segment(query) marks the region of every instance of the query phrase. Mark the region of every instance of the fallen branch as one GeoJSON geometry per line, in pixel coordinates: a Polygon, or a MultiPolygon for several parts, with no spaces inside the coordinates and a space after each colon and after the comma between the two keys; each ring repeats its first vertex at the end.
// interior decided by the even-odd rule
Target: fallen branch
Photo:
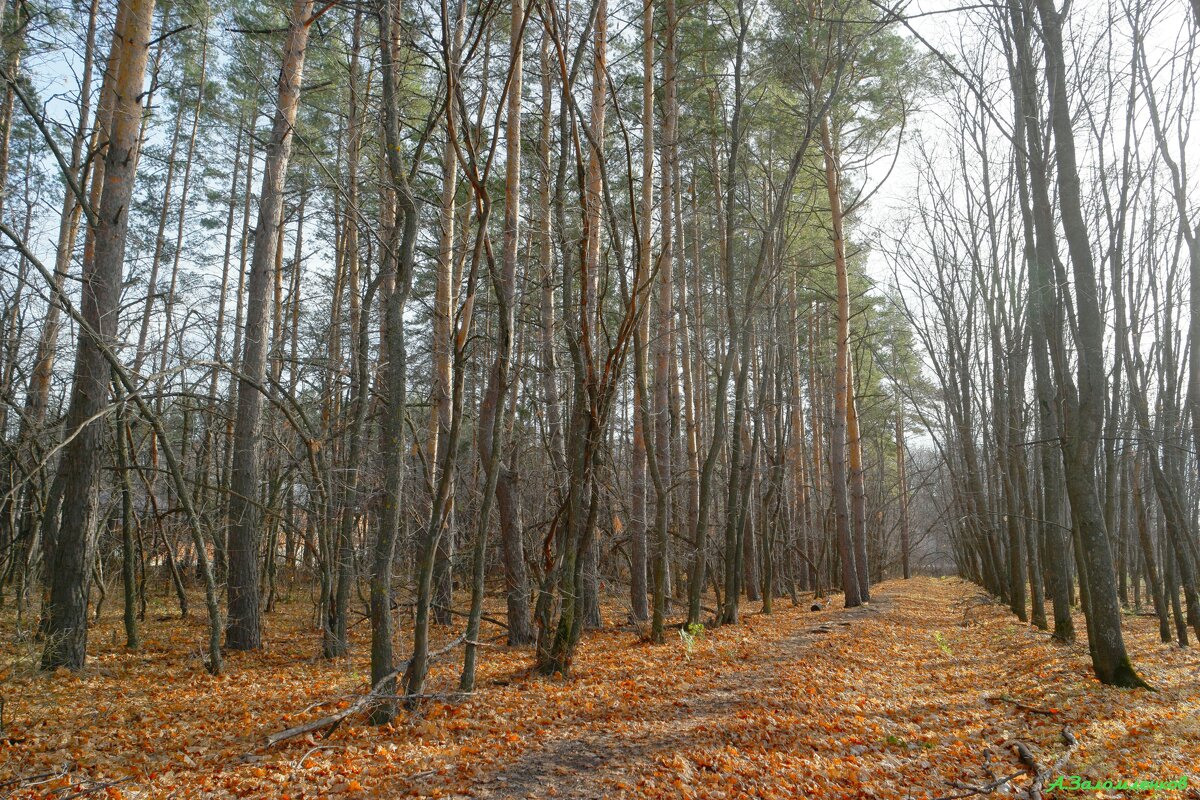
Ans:
{"type": "Polygon", "coordinates": [[[1019,759],[1029,772],[1036,777],[1043,768],[1036,759],[1028,746],[1023,742],[1019,740],[1012,740],[1009,744],[1017,753],[1019,759]]]}
{"type": "MultiPolygon", "coordinates": [[[[406,659],[402,664],[376,682],[369,692],[359,697],[345,708],[333,714],[303,723],[269,735],[257,751],[267,749],[289,739],[329,728],[334,728],[347,718],[359,712],[366,710],[376,703],[393,696],[384,689],[389,683],[404,673],[412,659],[406,659]]],[[[430,661],[448,652],[465,641],[465,636],[461,636],[428,656],[430,661]]]]}
{"type": "Polygon", "coordinates": [[[1008,695],[1000,695],[991,698],[993,701],[1010,703],[1019,709],[1033,713],[1048,715],[1056,715],[1059,713],[1058,709],[1033,706],[1023,703],[1015,698],[1008,695]]]}
{"type": "Polygon", "coordinates": [[[1005,747],[1011,747],[1016,751],[1018,758],[1032,776],[1033,780],[1025,793],[1025,797],[1029,800],[1042,800],[1042,788],[1048,779],[1061,770],[1069,759],[1078,743],[1074,736],[1068,728],[1064,727],[1062,737],[1068,747],[1050,767],[1041,764],[1037,759],[1028,745],[1021,740],[1013,739],[1005,743],[1005,747]]]}
{"type": "MultiPolygon", "coordinates": [[[[133,776],[128,776],[123,778],[96,784],[85,788],[81,788],[69,795],[65,795],[61,800],[72,800],[75,798],[81,797],[128,782],[133,781],[133,776]]],[[[63,787],[67,789],[72,787],[63,787]]]]}
{"type": "Polygon", "coordinates": [[[993,781],[987,784],[976,786],[955,781],[949,783],[952,787],[967,790],[959,794],[949,795],[938,798],[936,800],[957,800],[978,795],[990,794],[1026,772],[1022,771],[993,781]]]}
{"type": "Polygon", "coordinates": [[[304,709],[301,713],[304,714],[308,713],[318,708],[337,703],[350,698],[354,695],[344,695],[339,697],[322,700],[311,704],[304,709]]]}
{"type": "Polygon", "coordinates": [[[6,781],[0,782],[0,789],[6,788],[17,785],[24,787],[35,785],[39,782],[47,782],[55,778],[60,777],[65,774],[70,770],[70,763],[62,769],[25,776],[20,776],[6,781]]]}
{"type": "Polygon", "coordinates": [[[302,768],[304,763],[308,758],[310,756],[317,752],[325,750],[344,749],[344,746],[336,745],[319,745],[311,748],[298,760],[294,768],[297,770],[302,768]]]}
{"type": "Polygon", "coordinates": [[[504,645],[500,645],[492,642],[488,642],[473,640],[465,640],[465,638],[463,643],[478,647],[501,649],[506,649],[504,645]]]}
{"type": "Polygon", "coordinates": [[[1050,767],[1041,767],[1037,769],[1034,779],[1026,793],[1027,800],[1042,800],[1042,788],[1048,779],[1063,768],[1079,743],[1069,728],[1064,727],[1061,734],[1063,741],[1067,745],[1066,749],[1050,767]]]}
{"type": "MultiPolygon", "coordinates": [[[[965,791],[960,793],[941,797],[936,800],[954,800],[981,795],[990,795],[1024,774],[1032,775],[1034,779],[1025,796],[1031,800],[1042,800],[1041,787],[1051,774],[1061,768],[1074,748],[1075,740],[1068,730],[1064,728],[1063,736],[1068,745],[1068,749],[1055,763],[1053,767],[1047,768],[1039,763],[1028,745],[1021,740],[1013,739],[1005,742],[1003,746],[1014,748],[1024,770],[997,779],[991,768],[991,759],[993,752],[990,747],[985,749],[983,770],[991,780],[987,783],[976,785],[952,780],[948,785],[965,791]]],[[[1012,700],[1004,696],[1004,700],[1012,700]]]]}

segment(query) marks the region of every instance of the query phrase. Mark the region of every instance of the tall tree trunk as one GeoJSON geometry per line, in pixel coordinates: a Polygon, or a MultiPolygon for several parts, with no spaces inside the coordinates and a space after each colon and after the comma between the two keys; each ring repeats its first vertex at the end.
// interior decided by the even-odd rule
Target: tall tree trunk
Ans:
{"type": "Polygon", "coordinates": [[[1067,491],[1071,501],[1072,515],[1085,558],[1078,566],[1088,585],[1089,642],[1094,672],[1102,683],[1124,687],[1147,686],[1133,668],[1124,644],[1109,541],[1096,487],[1096,452],[1103,416],[1105,370],[1103,348],[1106,329],[1100,310],[1096,276],[1080,194],[1062,38],[1062,18],[1050,0],[1037,0],[1044,50],[1046,83],[1049,87],[1050,122],[1056,148],[1057,183],[1062,226],[1072,264],[1075,287],[1077,327],[1076,341],[1077,385],[1068,389],[1071,420],[1062,442],[1067,491]]]}
{"type": "Polygon", "coordinates": [[[278,99],[265,162],[249,273],[244,341],[238,385],[229,504],[230,527],[228,542],[228,614],[225,646],[238,651],[262,647],[259,573],[259,555],[262,519],[258,503],[260,470],[259,447],[270,318],[270,293],[277,255],[279,230],[282,225],[283,195],[299,99],[313,0],[294,0],[278,84],[278,99]]]}
{"type": "MultiPolygon", "coordinates": [[[[749,363],[749,334],[750,286],[744,286],[740,313],[734,271],[736,248],[736,205],[743,131],[745,45],[749,28],[749,20],[745,2],[737,0],[738,25],[733,75],[734,91],[728,159],[725,167],[726,181],[723,200],[724,217],[718,219],[722,244],[721,259],[729,340],[724,357],[725,364],[715,397],[717,416],[724,415],[728,401],[726,395],[729,378],[736,364],[733,418],[729,438],[729,472],[726,496],[725,521],[725,596],[720,615],[721,623],[737,623],[740,595],[741,522],[739,504],[741,497],[742,453],[742,427],[745,417],[746,391],[749,363]]],[[[714,436],[713,449],[724,446],[724,425],[720,436],[714,436]]]]}
{"type": "MultiPolygon", "coordinates": [[[[433,367],[431,394],[431,415],[425,455],[430,473],[428,482],[431,504],[438,479],[437,466],[443,459],[439,448],[444,446],[450,427],[452,380],[451,353],[453,345],[453,309],[458,287],[454,272],[455,219],[458,167],[456,144],[450,137],[457,128],[455,119],[456,105],[454,98],[448,98],[446,110],[446,141],[443,149],[441,205],[440,209],[434,304],[432,315],[432,351],[433,367]]],[[[435,619],[440,625],[450,623],[453,589],[452,561],[456,550],[453,501],[453,487],[449,496],[450,507],[445,512],[446,523],[440,535],[435,565],[436,604],[435,619]]],[[[461,54],[466,4],[464,0],[460,4],[453,35],[451,55],[455,62],[450,69],[461,69],[457,62],[461,54]]]]}
{"type": "MultiPolygon", "coordinates": [[[[0,218],[3,217],[7,192],[13,115],[15,104],[15,86],[20,77],[20,62],[25,45],[26,33],[30,21],[26,12],[26,0],[15,0],[12,19],[13,23],[13,31],[3,36],[3,68],[6,87],[0,107],[0,218]]],[[[0,414],[0,422],[6,421],[7,407],[0,414]]],[[[0,31],[3,31],[3,13],[0,11],[0,31]]],[[[6,430],[6,426],[1,426],[0,430],[6,430]]]]}
{"type": "Polygon", "coordinates": [[[1140,453],[1134,456],[1132,475],[1132,490],[1136,525],[1138,530],[1138,537],[1155,613],[1159,622],[1160,640],[1164,643],[1171,643],[1170,616],[1167,607],[1163,585],[1159,577],[1144,495],[1140,453]]]}
{"type": "MultiPolygon", "coordinates": [[[[107,145],[113,94],[111,82],[97,107],[94,124],[91,118],[91,91],[99,0],[92,0],[84,47],[78,121],[72,140],[68,175],[64,177],[64,193],[55,252],[54,280],[42,327],[38,336],[18,430],[17,466],[20,475],[27,476],[21,494],[10,502],[18,503],[17,557],[22,565],[28,564],[39,532],[47,529],[45,510],[45,469],[38,466],[37,440],[46,417],[61,325],[62,308],[54,298],[63,291],[74,253],[83,207],[71,184],[87,195],[92,209],[98,204],[100,186],[94,179],[89,187],[88,174],[103,173],[103,147],[107,145]],[[92,148],[93,158],[84,159],[84,148],[88,143],[89,126],[93,127],[95,140],[105,142],[98,148],[92,148]]],[[[18,620],[24,608],[28,584],[23,582],[17,597],[18,620]]],[[[53,543],[43,534],[43,554],[52,553],[53,543]]],[[[4,513],[0,524],[8,524],[14,516],[4,513]]]]}
{"type": "MultiPolygon", "coordinates": [[[[379,16],[382,82],[382,107],[386,176],[394,193],[394,218],[387,221],[388,238],[382,271],[393,276],[393,284],[386,298],[383,341],[383,383],[386,393],[381,435],[384,448],[383,469],[383,509],[375,544],[370,588],[371,648],[371,685],[383,689],[384,698],[372,709],[371,721],[380,725],[393,719],[396,708],[391,609],[392,595],[392,573],[396,540],[402,524],[404,431],[407,397],[407,357],[404,326],[404,312],[411,284],[418,225],[418,208],[408,182],[408,173],[402,158],[398,95],[400,80],[397,64],[400,30],[395,0],[379,0],[379,16]]],[[[414,649],[405,683],[411,692],[414,674],[423,680],[428,652],[428,618],[432,573],[431,564],[420,576],[419,592],[424,594],[425,604],[418,602],[414,630],[414,649]]]]}
{"type": "MultiPolygon", "coordinates": [[[[688,294],[688,278],[684,258],[680,257],[681,274],[676,283],[678,293],[680,360],[682,379],[682,398],[686,461],[686,512],[677,529],[694,531],[697,523],[700,464],[699,460],[700,434],[699,390],[696,385],[697,380],[700,343],[693,338],[698,328],[688,294]]],[[[681,255],[684,251],[683,244],[684,223],[682,211],[681,170],[675,169],[676,184],[677,228],[679,234],[681,255]]],[[[700,248],[698,232],[693,234],[691,267],[694,275],[700,271],[700,248]]],[[[695,194],[693,185],[691,193],[691,207],[695,217],[695,194]]],[[[674,29],[668,23],[668,33],[674,29]]]]}
{"type": "MultiPolygon", "coordinates": [[[[647,435],[653,432],[652,421],[643,414],[648,405],[643,396],[645,382],[635,373],[633,385],[633,427],[631,460],[631,516],[630,523],[631,607],[634,620],[645,621],[650,617],[647,598],[647,435]]],[[[642,139],[640,223],[638,256],[640,274],[651,275],[653,237],[654,113],[654,3],[646,1],[642,8],[642,139]]],[[[633,288],[637,292],[645,292],[645,301],[640,301],[639,341],[635,346],[645,347],[650,337],[650,307],[651,286],[633,288]]]]}
{"type": "MultiPolygon", "coordinates": [[[[790,431],[787,467],[790,471],[791,487],[792,533],[800,539],[795,544],[801,554],[806,554],[806,546],[812,534],[812,528],[808,525],[809,495],[805,471],[805,429],[801,387],[801,349],[799,331],[799,316],[800,310],[797,278],[794,272],[789,278],[787,324],[788,345],[785,351],[789,354],[788,365],[790,369],[789,394],[788,400],[790,431]]],[[[811,564],[803,562],[800,567],[804,588],[810,588],[814,577],[811,564]]],[[[787,564],[793,564],[793,546],[788,546],[787,551],[787,564]]]]}
{"type": "MultiPolygon", "coordinates": [[[[586,241],[583,281],[586,285],[586,295],[581,295],[581,309],[590,316],[583,334],[588,350],[594,352],[602,340],[599,334],[603,310],[600,301],[600,278],[604,193],[604,160],[605,124],[607,108],[608,58],[607,49],[608,27],[608,0],[601,0],[602,7],[598,9],[593,42],[593,63],[589,127],[590,131],[590,144],[586,171],[587,223],[590,233],[586,241]]],[[[599,543],[594,526],[593,508],[596,501],[595,486],[589,486],[588,495],[589,509],[587,527],[580,541],[587,544],[582,553],[582,580],[578,588],[581,596],[581,618],[584,628],[601,627],[599,588],[599,543]]],[[[593,427],[592,432],[597,439],[602,437],[602,431],[593,427]]],[[[572,651],[578,639],[576,635],[571,645],[572,651]]]]}
{"type": "Polygon", "coordinates": [[[830,471],[845,607],[855,607],[862,603],[856,566],[847,493],[848,478],[846,465],[847,431],[851,393],[849,330],[850,307],[849,286],[842,228],[842,214],[837,161],[827,118],[823,117],[820,126],[824,163],[826,190],[830,207],[833,230],[834,257],[837,281],[837,322],[834,406],[830,438],[830,471]]]}
{"type": "MultiPolygon", "coordinates": [[[[356,10],[353,24],[349,81],[350,102],[347,127],[347,184],[342,254],[349,310],[350,367],[349,371],[351,420],[346,467],[345,485],[338,515],[330,522],[335,525],[334,553],[324,553],[326,561],[336,557],[336,568],[331,577],[329,589],[332,601],[323,644],[323,655],[327,658],[337,658],[348,651],[348,623],[350,596],[354,581],[354,533],[358,512],[366,420],[369,404],[364,392],[368,384],[368,337],[363,320],[358,232],[360,210],[358,173],[361,154],[361,113],[366,104],[360,94],[361,67],[360,63],[362,11],[356,10]]],[[[333,333],[341,326],[336,314],[332,322],[333,333]]],[[[334,360],[340,357],[340,352],[333,352],[334,360]]]]}
{"type": "Polygon", "coordinates": [[[1039,537],[1045,552],[1042,561],[1053,610],[1054,640],[1066,644],[1076,641],[1071,613],[1069,571],[1070,557],[1063,526],[1059,523],[1065,499],[1061,491],[1060,468],[1050,443],[1060,436],[1060,412],[1050,357],[1052,341],[1062,335],[1052,275],[1053,243],[1047,167],[1042,145],[1042,126],[1026,6],[1014,2],[1009,8],[1012,34],[1009,70],[1013,86],[1015,139],[1024,145],[1024,157],[1016,159],[1017,187],[1021,211],[1025,260],[1028,273],[1028,293],[1030,338],[1034,369],[1034,385],[1038,411],[1038,436],[1045,444],[1037,448],[1041,508],[1039,537]]]}
{"type": "MultiPolygon", "coordinates": [[[[674,483],[671,455],[673,438],[671,434],[671,390],[677,383],[674,360],[675,313],[673,309],[675,248],[674,226],[677,155],[677,97],[675,27],[677,23],[675,0],[665,0],[665,22],[663,54],[663,131],[661,169],[661,229],[662,251],[658,269],[659,291],[656,307],[657,319],[655,342],[654,403],[655,455],[658,461],[658,479],[654,481],[657,506],[663,506],[661,511],[656,510],[653,577],[654,600],[652,638],[656,641],[662,640],[669,591],[668,578],[670,488],[674,483]]],[[[648,10],[643,23],[652,28],[652,19],[648,10]]],[[[643,222],[649,228],[649,216],[643,222]]]]}
{"type": "Polygon", "coordinates": [[[904,413],[903,402],[898,395],[896,399],[895,433],[896,455],[896,472],[902,572],[903,579],[908,580],[911,576],[910,553],[910,523],[908,507],[908,498],[909,492],[907,480],[904,413]]]}
{"type": "MultiPolygon", "coordinates": [[[[540,362],[540,395],[543,408],[549,457],[554,476],[556,500],[561,503],[561,488],[557,483],[566,472],[561,407],[557,373],[555,285],[556,281],[551,202],[553,181],[551,160],[553,68],[550,36],[544,33],[540,46],[539,63],[543,101],[539,127],[538,238],[540,274],[539,342],[540,362]]],[[[508,604],[508,644],[524,645],[533,643],[536,639],[529,608],[529,580],[524,558],[523,541],[505,545],[505,573],[511,599],[508,604]]]]}
{"type": "Polygon", "coordinates": [[[131,650],[139,650],[140,644],[137,617],[136,553],[134,546],[134,525],[132,488],[129,475],[130,461],[127,443],[127,425],[126,406],[122,403],[118,416],[115,433],[118,455],[118,468],[120,475],[122,554],[123,619],[126,636],[126,647],[131,650]]]}
{"type": "MultiPolygon", "coordinates": [[[[491,506],[506,467],[503,460],[505,417],[504,403],[510,392],[511,367],[515,321],[514,299],[519,242],[521,157],[521,104],[523,84],[523,39],[525,27],[525,13],[522,0],[512,0],[510,24],[510,63],[507,82],[505,143],[506,147],[505,204],[501,262],[499,272],[491,263],[492,287],[497,306],[498,326],[496,353],[479,415],[480,423],[477,444],[485,475],[473,565],[472,600],[466,635],[467,641],[460,690],[469,692],[474,689],[479,630],[482,607],[486,544],[491,506]]],[[[516,524],[510,477],[505,477],[506,507],[501,509],[501,515],[508,514],[509,539],[520,539],[520,532],[513,533],[516,524]]]]}
{"type": "Polygon", "coordinates": [[[870,602],[869,582],[868,545],[865,475],[862,440],[857,407],[853,361],[852,356],[848,365],[850,372],[847,402],[847,427],[849,458],[849,472],[851,503],[851,518],[853,530],[855,571],[858,579],[860,599],[864,602],[870,602]]]}
{"type": "Polygon", "coordinates": [[[139,104],[145,73],[155,0],[131,0],[121,5],[113,40],[115,71],[109,74],[114,100],[103,187],[93,223],[95,248],[91,259],[84,262],[81,313],[88,330],[80,330],[66,428],[75,433],[63,453],[61,493],[62,515],[50,565],[50,594],[42,668],[83,668],[86,657],[87,633],[86,607],[94,553],[98,482],[102,456],[104,422],[99,418],[108,401],[111,369],[101,349],[116,336],[129,207],[134,186],[141,108],[139,104]]]}

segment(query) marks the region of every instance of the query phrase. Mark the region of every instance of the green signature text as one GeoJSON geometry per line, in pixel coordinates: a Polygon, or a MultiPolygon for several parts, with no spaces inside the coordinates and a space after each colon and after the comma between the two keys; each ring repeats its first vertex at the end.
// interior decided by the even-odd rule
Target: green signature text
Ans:
{"type": "Polygon", "coordinates": [[[1182,791],[1187,789],[1189,779],[1185,776],[1172,780],[1149,780],[1107,779],[1092,781],[1077,775],[1063,775],[1052,780],[1046,787],[1047,792],[1058,791],[1182,791]]]}

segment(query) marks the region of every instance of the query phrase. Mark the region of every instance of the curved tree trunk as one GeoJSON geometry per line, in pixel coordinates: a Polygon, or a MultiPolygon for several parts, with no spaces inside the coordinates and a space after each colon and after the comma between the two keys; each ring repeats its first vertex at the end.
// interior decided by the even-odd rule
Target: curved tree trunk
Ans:
{"type": "MultiPolygon", "coordinates": [[[[381,378],[386,393],[381,434],[384,449],[383,470],[383,507],[374,548],[370,588],[371,650],[371,685],[380,689],[385,697],[372,709],[371,722],[382,725],[394,718],[396,686],[392,636],[392,574],[396,540],[402,524],[404,431],[407,397],[407,356],[403,315],[411,286],[415,245],[418,229],[418,209],[410,187],[402,153],[398,105],[399,77],[397,63],[400,29],[394,0],[378,0],[382,82],[381,93],[386,175],[395,198],[384,211],[395,215],[385,223],[389,235],[381,269],[392,278],[385,302],[381,378]]],[[[419,596],[414,627],[414,650],[405,679],[405,687],[421,686],[428,655],[428,630],[429,598],[432,586],[432,557],[419,576],[419,596]]]]}
{"type": "Polygon", "coordinates": [[[1101,683],[1126,687],[1146,686],[1132,666],[1123,639],[1120,610],[1114,578],[1111,549],[1096,486],[1097,444],[1103,419],[1105,370],[1103,349],[1106,332],[1099,304],[1097,281],[1086,222],[1083,214],[1067,86],[1067,76],[1062,39],[1062,18],[1050,0],[1037,0],[1044,49],[1045,75],[1049,90],[1050,123],[1056,148],[1057,183],[1062,226],[1070,257],[1075,285],[1077,328],[1076,342],[1077,384],[1068,391],[1071,420],[1062,442],[1067,491],[1071,501],[1072,514],[1085,559],[1078,565],[1088,584],[1089,642],[1094,670],[1101,683]]]}

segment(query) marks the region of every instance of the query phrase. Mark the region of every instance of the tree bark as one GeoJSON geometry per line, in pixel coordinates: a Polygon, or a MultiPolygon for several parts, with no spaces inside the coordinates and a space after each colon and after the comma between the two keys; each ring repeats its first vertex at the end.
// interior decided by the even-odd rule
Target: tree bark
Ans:
{"type": "Polygon", "coordinates": [[[247,307],[234,428],[232,468],[230,482],[228,556],[228,615],[225,646],[236,651],[258,649],[262,644],[259,573],[262,516],[258,501],[260,470],[260,446],[263,399],[260,388],[265,381],[271,306],[269,295],[276,263],[279,230],[282,225],[283,194],[299,100],[313,0],[294,0],[278,83],[278,96],[271,136],[267,147],[247,290],[247,307]]]}
{"type": "MultiPolygon", "coordinates": [[[[644,621],[649,618],[647,575],[647,434],[653,431],[652,421],[643,414],[648,405],[642,395],[646,387],[640,375],[635,374],[633,385],[633,422],[631,464],[631,508],[630,521],[631,609],[634,620],[644,621]]],[[[651,275],[652,247],[654,140],[654,2],[645,2],[642,8],[642,141],[640,222],[638,255],[640,274],[651,275]]],[[[650,337],[649,301],[643,302],[638,323],[640,340],[635,346],[645,346],[650,337]]],[[[644,292],[648,301],[651,287],[634,287],[635,292],[644,292]]]]}
{"type": "Polygon", "coordinates": [[[849,286],[842,228],[842,209],[837,172],[837,158],[833,145],[828,118],[823,117],[819,125],[823,151],[826,191],[830,205],[837,286],[837,317],[834,407],[830,436],[830,473],[845,607],[855,607],[862,603],[856,564],[847,488],[848,478],[846,462],[847,432],[851,400],[849,330],[850,305],[849,286]]]}
{"type": "Polygon", "coordinates": [[[864,602],[870,602],[869,579],[867,518],[864,459],[855,388],[855,373],[852,354],[848,361],[849,370],[847,404],[847,427],[849,458],[849,472],[851,503],[851,519],[853,530],[855,571],[858,579],[860,599],[864,602]]]}
{"type": "MultiPolygon", "coordinates": [[[[662,641],[669,592],[668,571],[671,489],[674,483],[672,464],[671,391],[677,384],[674,359],[675,313],[673,306],[675,250],[674,228],[676,173],[678,167],[677,144],[677,93],[675,28],[677,24],[675,0],[665,0],[665,24],[663,54],[663,127],[661,169],[661,213],[660,218],[662,249],[658,270],[658,301],[656,305],[657,320],[655,341],[654,414],[655,455],[658,461],[658,479],[654,481],[656,504],[653,572],[653,594],[654,598],[652,639],[662,641]]],[[[652,19],[648,10],[643,23],[652,29],[652,19]]],[[[649,240],[649,217],[644,220],[649,240]]],[[[648,69],[652,75],[652,64],[647,62],[648,69]]]]}
{"type": "MultiPolygon", "coordinates": [[[[497,305],[498,327],[495,356],[479,415],[480,423],[477,444],[485,475],[474,556],[472,602],[467,629],[466,649],[460,687],[461,691],[472,691],[474,687],[480,619],[482,609],[485,548],[491,505],[506,467],[503,461],[505,402],[510,392],[515,321],[514,301],[519,240],[521,161],[521,106],[523,83],[523,39],[525,27],[523,0],[512,0],[510,24],[510,63],[507,82],[506,123],[505,211],[503,225],[502,260],[497,272],[495,263],[490,263],[493,293],[497,305]]],[[[511,479],[505,477],[505,502],[500,514],[507,513],[508,540],[511,548],[521,535],[514,530],[516,524],[511,479]]]]}
{"type": "Polygon", "coordinates": [[[1077,328],[1076,343],[1078,385],[1068,392],[1072,419],[1062,443],[1066,481],[1075,526],[1082,544],[1085,560],[1078,566],[1088,581],[1089,641],[1094,671],[1102,683],[1130,688],[1147,686],[1133,668],[1124,643],[1109,540],[1096,488],[1096,451],[1103,415],[1105,373],[1103,347],[1106,332],[1099,305],[1098,290],[1087,225],[1083,215],[1071,117],[1068,102],[1061,17],[1050,0],[1037,0],[1044,48],[1045,76],[1049,91],[1050,122],[1056,148],[1057,183],[1062,226],[1070,256],[1075,284],[1077,328]]]}
{"type": "Polygon", "coordinates": [[[113,40],[115,71],[109,75],[113,88],[113,109],[103,187],[93,224],[95,247],[91,258],[84,261],[81,312],[84,320],[101,341],[96,341],[89,331],[79,331],[71,397],[66,420],[67,430],[77,432],[63,453],[61,500],[62,514],[50,566],[50,593],[42,668],[83,668],[86,657],[87,633],[86,607],[94,553],[98,485],[104,426],[100,416],[108,402],[111,371],[101,347],[116,336],[129,210],[134,185],[141,114],[140,99],[145,73],[155,0],[133,0],[121,5],[113,40]]]}
{"type": "MultiPolygon", "coordinates": [[[[371,722],[382,725],[394,718],[396,710],[391,608],[392,596],[392,574],[396,540],[402,524],[404,431],[407,399],[407,356],[403,316],[411,285],[419,211],[408,182],[408,174],[403,161],[399,119],[399,79],[397,63],[400,29],[394,0],[380,0],[378,5],[381,53],[383,138],[385,173],[395,197],[387,211],[395,215],[385,223],[388,233],[382,269],[392,276],[392,286],[386,297],[381,369],[386,396],[381,434],[384,449],[383,468],[383,507],[374,549],[370,586],[371,650],[371,684],[377,688],[382,680],[384,698],[372,709],[371,722]]],[[[414,651],[405,676],[405,687],[420,686],[428,659],[428,620],[432,573],[431,567],[422,571],[418,590],[425,603],[418,602],[414,627],[414,651]]]]}

